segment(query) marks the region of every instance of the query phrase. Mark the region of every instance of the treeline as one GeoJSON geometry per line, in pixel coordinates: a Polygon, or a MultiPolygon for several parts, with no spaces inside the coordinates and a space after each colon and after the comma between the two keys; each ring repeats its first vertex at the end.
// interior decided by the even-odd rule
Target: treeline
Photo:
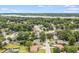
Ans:
{"type": "Polygon", "coordinates": [[[60,29],[64,30],[62,29],[68,30],[66,29],[70,30],[79,29],[79,18],[73,18],[75,19],[69,18],[33,18],[19,17],[0,17],[0,28],[9,28],[10,30],[21,31],[32,31],[33,26],[36,25],[42,25],[44,28],[44,30],[53,30],[53,28],[52,24],[55,25],[56,29],[60,29]]]}

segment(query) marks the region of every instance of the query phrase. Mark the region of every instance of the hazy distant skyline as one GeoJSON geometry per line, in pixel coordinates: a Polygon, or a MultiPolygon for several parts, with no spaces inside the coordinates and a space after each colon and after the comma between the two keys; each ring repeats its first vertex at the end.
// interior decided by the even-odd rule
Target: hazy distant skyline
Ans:
{"type": "Polygon", "coordinates": [[[79,13],[79,5],[0,5],[0,13],[79,13]]]}

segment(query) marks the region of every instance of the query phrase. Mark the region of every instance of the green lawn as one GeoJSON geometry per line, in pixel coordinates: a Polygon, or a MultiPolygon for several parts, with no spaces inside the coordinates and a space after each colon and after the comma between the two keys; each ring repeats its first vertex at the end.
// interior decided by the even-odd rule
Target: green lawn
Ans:
{"type": "Polygon", "coordinates": [[[19,54],[20,53],[28,53],[28,51],[27,47],[23,46],[20,46],[19,54]]]}
{"type": "Polygon", "coordinates": [[[28,51],[27,47],[21,45],[9,44],[4,47],[8,49],[9,48],[19,48],[19,53],[27,53],[28,51]]]}
{"type": "Polygon", "coordinates": [[[45,53],[45,49],[39,49],[38,53],[45,53]]]}
{"type": "Polygon", "coordinates": [[[6,49],[11,48],[19,48],[21,46],[17,45],[10,43],[11,44],[7,44],[4,48],[8,48],[6,49]]]}

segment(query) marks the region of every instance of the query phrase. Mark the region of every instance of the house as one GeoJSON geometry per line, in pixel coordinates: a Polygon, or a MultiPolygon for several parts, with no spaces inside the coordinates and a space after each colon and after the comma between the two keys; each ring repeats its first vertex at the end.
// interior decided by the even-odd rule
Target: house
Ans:
{"type": "Polygon", "coordinates": [[[30,52],[31,52],[35,53],[39,51],[39,47],[40,48],[38,44],[34,43],[30,48],[30,52]]]}

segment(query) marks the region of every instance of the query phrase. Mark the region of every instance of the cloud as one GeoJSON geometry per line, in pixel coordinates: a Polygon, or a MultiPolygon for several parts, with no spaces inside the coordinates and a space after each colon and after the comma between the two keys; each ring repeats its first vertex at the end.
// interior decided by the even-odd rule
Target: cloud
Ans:
{"type": "MultiPolygon", "coordinates": [[[[27,10],[18,9],[6,8],[0,8],[0,13],[34,13],[39,11],[27,10]]],[[[40,7],[42,7],[41,5],[40,7]]]]}
{"type": "Polygon", "coordinates": [[[69,10],[71,11],[68,10],[63,12],[66,13],[77,13],[79,11],[75,11],[69,10]]]}
{"type": "Polygon", "coordinates": [[[46,7],[43,5],[37,5],[37,7],[46,7]]]}
{"type": "Polygon", "coordinates": [[[16,13],[20,13],[22,11],[20,10],[14,9],[10,9],[10,11],[16,13]]]}
{"type": "Polygon", "coordinates": [[[7,13],[18,13],[22,11],[20,10],[7,8],[0,8],[0,12],[7,13]]]}
{"type": "Polygon", "coordinates": [[[79,8],[68,8],[68,10],[75,10],[75,11],[79,10],[79,8]]]}
{"type": "Polygon", "coordinates": [[[76,5],[64,5],[64,7],[76,7],[76,5]]]}
{"type": "Polygon", "coordinates": [[[67,10],[79,10],[79,8],[76,6],[71,6],[67,7],[67,10]]]}
{"type": "Polygon", "coordinates": [[[75,5],[67,5],[69,6],[65,6],[65,8],[64,12],[67,13],[75,13],[79,12],[79,7],[78,7],[75,5]]]}
{"type": "Polygon", "coordinates": [[[6,11],[4,10],[10,10],[7,8],[1,8],[0,10],[6,11]]]}

